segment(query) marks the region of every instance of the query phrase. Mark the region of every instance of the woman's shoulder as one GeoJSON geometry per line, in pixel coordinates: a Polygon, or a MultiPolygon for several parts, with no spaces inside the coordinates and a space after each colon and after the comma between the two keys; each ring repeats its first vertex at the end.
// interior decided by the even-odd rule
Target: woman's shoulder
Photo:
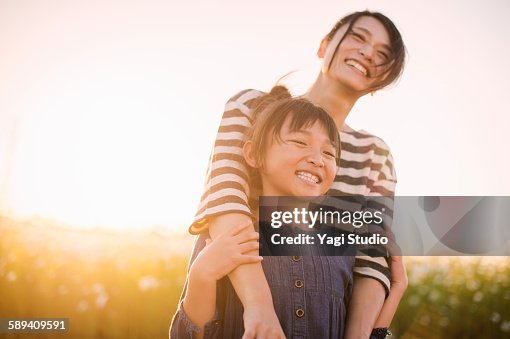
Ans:
{"type": "Polygon", "coordinates": [[[377,149],[384,152],[390,153],[390,148],[386,142],[381,138],[377,136],[362,129],[360,130],[355,130],[349,127],[340,131],[342,143],[350,144],[356,147],[369,147],[377,149]]]}
{"type": "Polygon", "coordinates": [[[241,104],[248,104],[251,100],[255,99],[264,94],[265,94],[265,92],[255,89],[245,89],[235,94],[234,96],[230,97],[227,103],[234,102],[241,104]]]}

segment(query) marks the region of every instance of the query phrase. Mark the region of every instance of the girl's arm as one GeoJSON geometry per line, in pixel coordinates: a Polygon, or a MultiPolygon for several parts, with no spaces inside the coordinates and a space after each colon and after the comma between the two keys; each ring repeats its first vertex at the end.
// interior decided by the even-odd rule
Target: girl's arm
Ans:
{"type": "Polygon", "coordinates": [[[247,264],[260,263],[263,257],[248,254],[257,250],[259,245],[257,241],[259,234],[256,232],[245,231],[246,226],[238,226],[231,229],[227,232],[217,237],[214,241],[206,240],[206,246],[197,257],[190,268],[187,279],[187,289],[182,304],[185,320],[191,322],[190,327],[197,326],[199,331],[194,331],[194,338],[202,338],[204,334],[204,327],[214,316],[216,305],[216,287],[217,281],[227,275],[234,269],[240,265],[247,264]]]}
{"type": "Polygon", "coordinates": [[[189,282],[187,292],[182,305],[184,312],[190,321],[198,327],[199,332],[194,335],[194,337],[199,339],[203,338],[205,324],[213,318],[216,305],[216,287],[217,281],[212,277],[199,271],[192,267],[189,273],[189,282]]]}

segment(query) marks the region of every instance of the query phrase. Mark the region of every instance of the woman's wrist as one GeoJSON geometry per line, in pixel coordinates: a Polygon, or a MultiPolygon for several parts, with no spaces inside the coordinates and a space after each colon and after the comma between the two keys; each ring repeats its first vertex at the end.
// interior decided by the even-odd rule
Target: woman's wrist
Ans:
{"type": "Polygon", "coordinates": [[[404,294],[407,288],[407,284],[396,283],[392,283],[390,289],[390,295],[393,294],[395,294],[401,296],[404,294]]]}
{"type": "Polygon", "coordinates": [[[268,308],[273,309],[273,302],[271,293],[269,288],[266,284],[267,289],[263,286],[259,289],[248,295],[243,301],[243,306],[246,310],[246,308],[256,308],[261,309],[268,308]]]}
{"type": "Polygon", "coordinates": [[[214,275],[209,272],[206,270],[201,269],[197,267],[192,266],[189,273],[189,280],[191,281],[195,281],[197,285],[208,284],[216,284],[217,280],[214,276],[214,275]]]}
{"type": "Polygon", "coordinates": [[[390,331],[389,331],[387,327],[381,327],[377,328],[374,328],[372,331],[369,339],[383,339],[387,337],[392,335],[390,331]]]}

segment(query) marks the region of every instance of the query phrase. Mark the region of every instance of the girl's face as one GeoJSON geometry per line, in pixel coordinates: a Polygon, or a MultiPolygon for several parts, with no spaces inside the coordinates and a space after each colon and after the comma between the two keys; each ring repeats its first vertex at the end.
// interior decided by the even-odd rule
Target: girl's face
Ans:
{"type": "Polygon", "coordinates": [[[336,150],[328,136],[327,130],[318,121],[311,126],[298,131],[289,131],[290,122],[288,118],[283,126],[280,135],[282,141],[274,139],[267,142],[268,147],[264,156],[263,163],[259,168],[262,184],[263,195],[270,196],[317,196],[325,194],[334,180],[336,172],[336,150]]]}
{"type": "Polygon", "coordinates": [[[372,17],[366,16],[362,16],[353,24],[351,32],[346,32],[349,25],[346,24],[339,28],[332,40],[323,40],[318,55],[324,59],[322,71],[325,76],[336,80],[346,87],[362,95],[367,93],[377,86],[384,78],[384,72],[390,65],[384,65],[391,56],[390,40],[389,35],[382,23],[378,20],[372,17]],[[338,46],[339,42],[345,34],[347,34],[341,44],[338,46]]]}

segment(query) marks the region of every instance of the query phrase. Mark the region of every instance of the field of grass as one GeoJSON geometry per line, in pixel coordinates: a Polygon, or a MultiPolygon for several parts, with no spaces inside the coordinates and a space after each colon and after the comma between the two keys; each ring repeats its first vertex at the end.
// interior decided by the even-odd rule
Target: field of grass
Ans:
{"type": "MultiPolygon", "coordinates": [[[[185,278],[186,268],[192,237],[185,235],[172,235],[156,232],[122,234],[118,232],[70,229],[41,221],[18,221],[2,218],[0,222],[0,318],[33,317],[70,317],[70,330],[68,335],[50,334],[38,334],[37,338],[69,337],[78,338],[167,338],[168,329],[185,278]]],[[[410,284],[392,327],[394,338],[510,338],[510,258],[407,258],[410,284]]],[[[0,334],[0,338],[37,337],[32,335],[0,334]]]]}

